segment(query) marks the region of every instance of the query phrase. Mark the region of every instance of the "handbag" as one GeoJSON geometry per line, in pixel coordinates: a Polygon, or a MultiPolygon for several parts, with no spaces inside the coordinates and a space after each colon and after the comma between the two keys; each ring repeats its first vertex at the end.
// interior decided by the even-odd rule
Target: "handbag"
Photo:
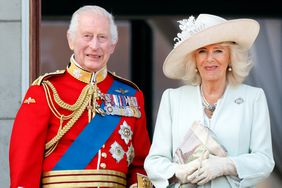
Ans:
{"type": "Polygon", "coordinates": [[[183,141],[179,147],[177,149],[174,156],[174,162],[178,163],[179,164],[185,164],[201,157],[206,153],[207,153],[221,157],[226,157],[227,155],[227,151],[224,147],[224,146],[219,143],[214,132],[206,126],[205,126],[198,121],[195,121],[189,129],[184,137],[183,141]]]}

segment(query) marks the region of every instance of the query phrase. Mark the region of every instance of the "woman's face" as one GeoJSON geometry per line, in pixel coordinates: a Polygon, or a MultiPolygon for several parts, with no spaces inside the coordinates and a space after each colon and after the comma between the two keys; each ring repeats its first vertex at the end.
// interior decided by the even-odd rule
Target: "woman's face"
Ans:
{"type": "Polygon", "coordinates": [[[207,81],[210,82],[218,81],[224,79],[226,80],[226,73],[230,60],[230,49],[228,46],[224,46],[221,44],[213,44],[197,49],[194,53],[196,61],[196,65],[201,77],[203,82],[207,81]]]}

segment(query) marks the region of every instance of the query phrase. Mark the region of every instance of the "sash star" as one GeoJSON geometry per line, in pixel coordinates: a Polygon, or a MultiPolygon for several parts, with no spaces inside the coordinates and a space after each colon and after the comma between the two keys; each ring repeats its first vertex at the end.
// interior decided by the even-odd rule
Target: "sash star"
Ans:
{"type": "Polygon", "coordinates": [[[130,126],[128,125],[126,121],[124,121],[122,125],[120,127],[119,134],[120,134],[122,139],[124,140],[127,145],[129,142],[132,138],[133,133],[130,126]]]}

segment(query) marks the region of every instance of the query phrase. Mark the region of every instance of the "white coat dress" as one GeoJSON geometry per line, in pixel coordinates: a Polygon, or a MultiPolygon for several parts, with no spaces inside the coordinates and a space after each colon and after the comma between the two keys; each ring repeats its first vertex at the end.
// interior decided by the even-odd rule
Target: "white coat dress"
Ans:
{"type": "MultiPolygon", "coordinates": [[[[255,185],[266,177],[272,172],[274,165],[272,150],[271,135],[269,113],[266,98],[262,89],[241,84],[237,86],[228,85],[223,96],[219,101],[215,111],[210,121],[209,127],[216,135],[219,142],[227,149],[229,157],[234,161],[237,171],[239,177],[219,177],[204,185],[197,187],[206,188],[220,188],[255,187],[255,185]]],[[[168,179],[174,175],[177,164],[172,162],[175,151],[182,142],[185,135],[192,123],[196,121],[204,121],[203,109],[201,99],[200,89],[199,86],[191,86],[187,85],[176,89],[167,89],[163,94],[158,113],[154,134],[152,146],[144,164],[148,175],[156,188],[164,188],[168,186],[168,179]]]]}

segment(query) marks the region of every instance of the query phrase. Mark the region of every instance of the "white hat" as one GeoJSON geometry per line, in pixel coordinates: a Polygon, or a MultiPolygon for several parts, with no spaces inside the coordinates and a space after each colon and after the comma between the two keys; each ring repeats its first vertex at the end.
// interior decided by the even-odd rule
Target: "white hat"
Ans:
{"type": "Polygon", "coordinates": [[[234,42],[242,48],[242,49],[247,50],[251,47],[255,40],[258,34],[259,30],[259,26],[258,22],[252,19],[241,19],[227,20],[218,16],[207,14],[200,14],[195,21],[193,16],[189,17],[189,19],[185,19],[178,21],[180,24],[179,26],[182,31],[176,35],[178,36],[173,40],[177,40],[173,50],[169,54],[166,58],[163,67],[163,71],[165,75],[169,78],[176,79],[182,79],[185,75],[186,64],[186,60],[187,55],[200,48],[208,45],[223,42],[234,42]]]}

